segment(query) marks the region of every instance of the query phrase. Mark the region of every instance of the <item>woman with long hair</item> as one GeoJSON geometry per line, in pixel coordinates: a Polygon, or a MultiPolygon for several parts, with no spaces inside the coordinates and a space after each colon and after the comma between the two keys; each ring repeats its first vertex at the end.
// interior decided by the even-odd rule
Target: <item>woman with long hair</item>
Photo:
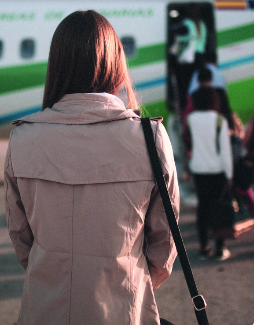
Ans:
{"type": "MultiPolygon", "coordinates": [[[[158,325],[160,321],[153,291],[163,283],[171,273],[176,251],[158,190],[152,172],[139,116],[135,111],[138,107],[136,97],[130,80],[122,45],[113,28],[103,16],[92,10],[75,12],[66,17],[56,29],[51,44],[42,110],[38,112],[15,121],[16,126],[12,132],[5,164],[6,215],[10,236],[21,264],[26,270],[25,282],[18,325],[40,325],[51,324],[58,325],[105,324],[139,325],[143,324],[158,325]],[[127,110],[124,104],[117,96],[124,87],[128,98],[127,110]]],[[[165,179],[176,215],[179,216],[179,192],[175,165],[171,145],[165,129],[157,118],[151,121],[158,152],[162,163],[165,179]]]]}

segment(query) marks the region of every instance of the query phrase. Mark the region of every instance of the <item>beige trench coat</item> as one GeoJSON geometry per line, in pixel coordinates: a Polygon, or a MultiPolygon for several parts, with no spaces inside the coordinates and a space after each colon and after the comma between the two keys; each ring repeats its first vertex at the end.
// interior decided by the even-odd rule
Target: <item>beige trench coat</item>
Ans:
{"type": "MultiPolygon", "coordinates": [[[[19,325],[118,325],[159,324],[159,317],[153,291],[170,275],[176,255],[175,248],[152,172],[146,148],[139,117],[131,110],[126,110],[123,103],[114,96],[90,94],[67,94],[52,108],[28,116],[17,122],[18,126],[12,131],[5,166],[5,179],[6,213],[9,232],[18,257],[26,272],[19,325]]],[[[175,213],[179,215],[179,192],[176,171],[170,141],[162,124],[155,120],[152,122],[157,146],[175,213]]]]}

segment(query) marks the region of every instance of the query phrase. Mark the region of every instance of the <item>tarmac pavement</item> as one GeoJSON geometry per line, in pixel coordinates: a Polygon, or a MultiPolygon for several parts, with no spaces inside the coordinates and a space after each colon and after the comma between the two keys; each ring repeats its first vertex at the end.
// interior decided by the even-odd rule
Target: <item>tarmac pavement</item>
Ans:
{"type": "MultiPolygon", "coordinates": [[[[205,261],[201,261],[197,258],[198,248],[195,225],[195,208],[191,208],[182,204],[180,222],[180,227],[199,292],[205,297],[207,304],[207,313],[210,325],[254,325],[254,229],[243,234],[235,240],[228,241],[227,245],[232,254],[231,258],[225,261],[221,262],[213,260],[205,261]]],[[[7,227],[5,219],[3,186],[1,182],[3,173],[3,161],[7,147],[7,139],[0,140],[0,325],[14,325],[17,321],[20,308],[21,298],[25,272],[19,263],[8,235],[7,227]]],[[[174,265],[172,276],[155,292],[155,295],[161,317],[169,320],[176,325],[193,325],[197,324],[190,296],[178,258],[174,265]]]]}

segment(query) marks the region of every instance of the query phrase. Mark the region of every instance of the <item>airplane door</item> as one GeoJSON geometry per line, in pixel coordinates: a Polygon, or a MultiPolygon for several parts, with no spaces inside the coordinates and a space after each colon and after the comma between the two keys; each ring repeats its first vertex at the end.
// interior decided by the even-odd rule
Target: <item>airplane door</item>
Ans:
{"type": "Polygon", "coordinates": [[[197,67],[197,63],[193,62],[186,62],[179,59],[180,55],[186,47],[187,42],[188,43],[187,31],[185,24],[186,19],[190,19],[198,13],[200,21],[203,21],[206,30],[204,50],[202,56],[202,62],[207,62],[213,60],[217,64],[216,47],[216,35],[214,13],[214,8],[212,4],[207,2],[190,2],[186,3],[172,2],[167,7],[167,86],[167,106],[170,111],[180,114],[186,103],[186,99],[189,82],[193,72],[197,67]],[[182,42],[178,42],[180,38],[182,42]]]}

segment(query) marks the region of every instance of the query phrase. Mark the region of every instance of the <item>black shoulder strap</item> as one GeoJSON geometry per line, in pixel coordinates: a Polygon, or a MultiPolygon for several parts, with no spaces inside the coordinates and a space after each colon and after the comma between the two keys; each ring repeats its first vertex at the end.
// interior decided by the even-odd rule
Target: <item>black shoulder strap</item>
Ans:
{"type": "Polygon", "coordinates": [[[218,114],[216,122],[216,150],[217,154],[220,154],[220,142],[219,138],[222,125],[223,121],[223,119],[222,115],[218,114]]]}
{"type": "Polygon", "coordinates": [[[141,121],[148,151],[154,175],[158,186],[171,232],[175,243],[179,258],[189,290],[194,306],[194,308],[199,325],[209,325],[205,309],[206,307],[206,303],[202,295],[200,295],[196,286],[189,261],[182,238],[175,216],[172,206],[171,202],[165,182],[161,165],[154,140],[153,132],[151,126],[149,118],[141,118],[141,121]]]}

